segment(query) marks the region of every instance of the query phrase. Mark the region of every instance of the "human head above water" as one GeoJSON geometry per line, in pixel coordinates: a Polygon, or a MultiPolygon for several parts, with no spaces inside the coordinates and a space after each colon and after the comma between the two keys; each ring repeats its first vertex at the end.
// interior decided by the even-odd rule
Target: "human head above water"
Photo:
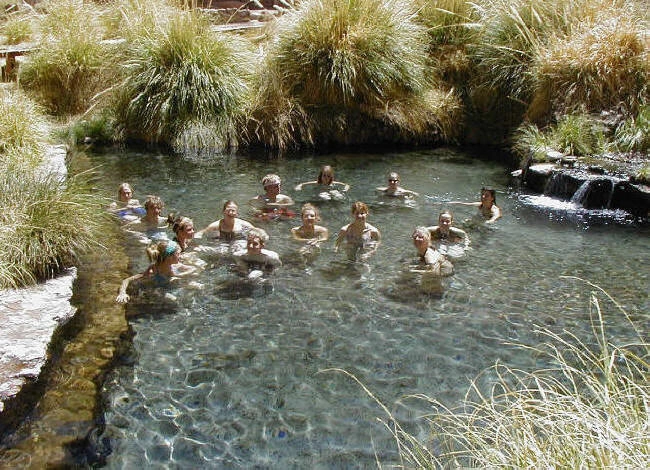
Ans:
{"type": "Polygon", "coordinates": [[[173,255],[181,252],[181,248],[178,243],[171,240],[162,240],[158,242],[149,246],[146,251],[150,261],[157,264],[161,263],[173,255]]]}
{"type": "Polygon", "coordinates": [[[412,238],[415,242],[415,240],[421,240],[419,239],[426,241],[428,244],[431,240],[431,236],[430,232],[427,228],[423,226],[419,226],[414,229],[414,230],[412,234],[412,238]]]}
{"type": "Polygon", "coordinates": [[[260,241],[261,245],[264,246],[268,240],[269,236],[267,232],[260,228],[254,227],[249,230],[247,234],[247,239],[249,242],[256,239],[260,241]]]}
{"type": "Polygon", "coordinates": [[[305,213],[308,211],[313,211],[315,215],[315,220],[318,221],[320,220],[319,210],[312,204],[311,203],[307,203],[302,206],[301,211],[301,217],[305,218],[304,217],[305,213]]]}
{"type": "Polygon", "coordinates": [[[191,227],[193,229],[193,222],[190,218],[173,214],[169,214],[167,221],[168,224],[171,228],[173,232],[177,235],[191,227]]]}
{"type": "Polygon", "coordinates": [[[445,219],[449,219],[450,225],[453,221],[453,215],[451,211],[449,210],[444,210],[439,213],[438,221],[439,223],[445,219]]]}
{"type": "Polygon", "coordinates": [[[493,188],[489,187],[482,187],[481,190],[481,198],[483,202],[483,195],[485,194],[490,196],[491,198],[491,202],[495,204],[496,204],[496,192],[493,188]]]}
{"type": "Polygon", "coordinates": [[[390,174],[389,172],[387,179],[389,183],[398,183],[400,182],[400,178],[398,173],[396,172],[391,172],[390,174]]]}
{"type": "Polygon", "coordinates": [[[268,174],[263,177],[262,182],[264,188],[271,186],[277,185],[281,185],[281,178],[276,174],[268,174]]]}
{"type": "Polygon", "coordinates": [[[222,211],[222,212],[226,212],[225,211],[228,206],[234,206],[238,211],[238,206],[236,202],[232,200],[228,200],[223,204],[222,211]]]}
{"type": "Polygon", "coordinates": [[[334,172],[332,167],[328,165],[322,167],[319,173],[317,180],[317,184],[331,184],[334,179],[334,172]]]}
{"type": "Polygon", "coordinates": [[[145,201],[144,206],[147,211],[148,211],[154,208],[158,209],[161,212],[164,207],[164,203],[160,197],[153,195],[149,195],[145,201]]]}
{"type": "Polygon", "coordinates": [[[118,188],[118,200],[124,202],[128,202],[128,200],[132,198],[133,194],[133,190],[130,184],[125,182],[122,182],[118,188]]]}
{"type": "Polygon", "coordinates": [[[358,202],[353,203],[351,207],[351,212],[353,215],[359,213],[364,213],[368,214],[369,212],[368,208],[366,204],[360,201],[356,201],[358,202]]]}

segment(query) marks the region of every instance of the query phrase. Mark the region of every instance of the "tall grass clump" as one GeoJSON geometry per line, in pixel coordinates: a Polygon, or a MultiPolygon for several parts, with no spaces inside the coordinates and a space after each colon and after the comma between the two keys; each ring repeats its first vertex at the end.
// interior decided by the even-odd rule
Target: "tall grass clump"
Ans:
{"type": "Polygon", "coordinates": [[[606,130],[601,121],[585,113],[561,116],[557,123],[548,126],[540,130],[535,124],[529,123],[522,124],[514,133],[513,142],[513,149],[523,156],[527,155],[531,150],[536,154],[551,149],[570,155],[579,156],[587,156],[601,153],[610,148],[609,140],[606,134],[606,130]]]}
{"type": "Polygon", "coordinates": [[[17,152],[24,154],[24,159],[36,165],[40,160],[40,154],[43,150],[43,142],[45,138],[45,120],[39,107],[31,100],[21,92],[2,89],[0,93],[0,160],[6,160],[5,155],[11,153],[17,156],[17,152]]]}
{"type": "Polygon", "coordinates": [[[592,289],[590,304],[593,338],[585,340],[568,331],[558,334],[542,327],[538,333],[547,340],[537,347],[523,347],[532,353],[548,360],[549,366],[544,369],[528,372],[498,364],[486,372],[486,379],[493,382],[487,393],[474,381],[461,407],[449,409],[435,400],[421,396],[415,398],[427,401],[436,411],[427,417],[432,429],[431,442],[422,443],[408,433],[393,419],[389,409],[383,408],[390,418],[384,422],[396,438],[405,467],[424,468],[647,468],[650,464],[650,382],[649,378],[650,343],[618,304],[597,286],[589,284],[592,289]],[[607,337],[605,314],[601,309],[601,299],[607,298],[627,320],[637,337],[628,344],[615,344],[607,337]]]}
{"type": "Polygon", "coordinates": [[[90,3],[72,0],[52,1],[40,5],[44,9],[40,26],[41,33],[38,50],[30,54],[30,59],[20,69],[19,77],[21,86],[27,90],[50,112],[56,115],[68,115],[85,111],[90,106],[93,96],[110,85],[114,66],[111,62],[114,56],[109,49],[101,43],[102,31],[98,24],[99,10],[90,3]]]}
{"type": "Polygon", "coordinates": [[[575,23],[566,34],[552,36],[536,57],[530,71],[534,77],[534,93],[528,115],[531,120],[540,121],[554,114],[570,114],[580,109],[589,112],[599,112],[603,110],[615,110],[629,115],[635,115],[648,98],[648,78],[650,74],[650,55],[647,38],[647,20],[642,20],[642,14],[630,5],[611,5],[602,9],[592,16],[575,23]]]}
{"type": "Polygon", "coordinates": [[[143,35],[167,24],[181,11],[178,6],[178,2],[171,0],[116,0],[108,5],[100,19],[109,37],[125,39],[129,43],[139,38],[143,35]]]}
{"type": "Polygon", "coordinates": [[[52,276],[63,268],[73,265],[81,251],[101,246],[98,227],[107,216],[102,207],[102,201],[87,185],[88,175],[78,176],[63,180],[60,175],[49,174],[41,169],[45,149],[41,139],[45,138],[44,125],[45,119],[39,115],[39,108],[21,93],[10,93],[4,90],[0,95],[0,227],[0,288],[21,287],[52,276]]]}
{"type": "MultiPolygon", "coordinates": [[[[290,137],[292,128],[300,129],[295,138],[313,137],[316,143],[362,143],[384,138],[395,140],[440,137],[441,129],[437,124],[439,117],[425,96],[433,88],[426,66],[426,35],[423,27],[415,23],[412,5],[398,0],[313,0],[301,4],[278,20],[276,37],[266,52],[265,70],[260,71],[259,92],[253,106],[252,116],[257,137],[266,145],[273,145],[273,134],[277,132],[290,137]],[[306,124],[299,122],[304,111],[313,118],[306,124]]],[[[286,144],[308,145],[312,142],[295,140],[286,144]]]]}
{"type": "Polygon", "coordinates": [[[16,11],[9,14],[4,18],[0,20],[0,29],[2,32],[3,43],[13,45],[28,41],[32,37],[34,16],[31,12],[16,11]]]}
{"type": "Polygon", "coordinates": [[[614,139],[615,145],[620,151],[627,152],[644,152],[648,153],[650,150],[650,105],[646,104],[640,108],[637,115],[629,118],[620,123],[615,130],[614,139]]]}
{"type": "Polygon", "coordinates": [[[480,35],[472,54],[480,69],[477,85],[497,89],[507,98],[522,102],[526,100],[531,91],[531,77],[529,70],[547,36],[555,33],[554,28],[553,0],[542,2],[531,0],[486,0],[477,5],[477,11],[479,15],[480,35]]]}
{"type": "Polygon", "coordinates": [[[428,39],[428,51],[433,71],[443,80],[453,86],[464,86],[472,74],[472,63],[468,50],[477,40],[479,27],[477,10],[473,2],[466,0],[413,0],[417,13],[414,20],[426,28],[428,39]]]}
{"type": "Polygon", "coordinates": [[[235,37],[212,32],[204,18],[194,13],[180,12],[174,18],[133,40],[123,72],[124,78],[115,107],[118,126],[126,138],[166,144],[181,152],[193,152],[208,148],[216,151],[238,145],[239,133],[237,123],[242,118],[249,91],[249,80],[252,64],[247,44],[235,37]]]}
{"type": "Polygon", "coordinates": [[[87,175],[69,178],[64,181],[57,175],[40,172],[9,157],[9,161],[0,162],[0,217],[2,224],[0,235],[0,288],[13,288],[31,284],[52,277],[66,267],[74,266],[79,256],[84,250],[101,248],[99,235],[105,217],[99,199],[83,180],[87,179],[87,175]]]}

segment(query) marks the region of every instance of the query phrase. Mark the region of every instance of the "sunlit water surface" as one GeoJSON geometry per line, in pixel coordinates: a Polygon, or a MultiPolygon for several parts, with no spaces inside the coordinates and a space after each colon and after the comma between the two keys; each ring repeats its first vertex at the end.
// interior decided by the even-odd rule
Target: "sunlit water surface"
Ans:
{"type": "MultiPolygon", "coordinates": [[[[561,276],[578,276],[603,287],[636,319],[648,313],[650,257],[647,228],[612,224],[590,225],[567,215],[567,206],[558,211],[540,210],[508,186],[507,171],[500,165],[474,159],[471,155],[445,149],[393,154],[336,154],[295,159],[261,160],[232,157],[209,163],[192,163],[157,154],[110,154],[91,157],[107,176],[102,185],[114,192],[121,181],[130,181],[142,202],[147,194],[158,194],[166,203],[166,212],[176,210],[193,218],[198,229],[219,218],[225,199],[239,201],[241,216],[268,230],[272,238],[266,247],[279,252],[284,264],[264,287],[250,286],[238,279],[218,258],[206,258],[209,267],[197,277],[203,289],[172,288],[176,303],[144,292],[126,307],[134,333],[132,355],[112,373],[105,386],[105,427],[94,439],[99,451],[107,454],[107,468],[366,468],[399,462],[396,444],[378,418],[386,418],[382,410],[344,370],[352,374],[395,413],[407,430],[424,440],[429,436],[423,414],[430,411],[422,401],[399,398],[423,393],[450,406],[458,405],[476,374],[498,361],[528,369],[545,365],[542,359],[514,347],[510,343],[538,344],[537,325],[590,338],[587,284],[561,276]],[[348,263],[334,251],[331,239],[312,264],[305,264],[297,253],[298,245],[289,239],[289,231],[298,221],[257,222],[249,217],[246,201],[261,191],[260,177],[271,171],[283,177],[283,190],[298,202],[315,201],[332,236],[350,220],[350,203],[359,199],[370,206],[369,222],[382,230],[383,244],[368,263],[348,263]],[[470,226],[471,250],[455,262],[456,274],[445,280],[443,296],[430,296],[419,291],[416,278],[404,272],[415,256],[410,236],[415,225],[433,225],[448,200],[476,201],[481,185],[493,185],[505,216],[492,228],[470,226]],[[319,202],[311,191],[294,192],[295,183],[314,179],[321,165],[333,164],[337,179],[352,185],[346,202],[319,202]],[[383,185],[390,170],[399,171],[403,186],[421,193],[421,198],[406,203],[377,196],[373,188],[383,185]]],[[[622,342],[632,337],[621,314],[605,302],[605,316],[611,337],[622,342]]],[[[146,268],[143,245],[132,241],[133,272],[146,268]]],[[[453,205],[457,225],[472,216],[476,208],[453,205]]]]}

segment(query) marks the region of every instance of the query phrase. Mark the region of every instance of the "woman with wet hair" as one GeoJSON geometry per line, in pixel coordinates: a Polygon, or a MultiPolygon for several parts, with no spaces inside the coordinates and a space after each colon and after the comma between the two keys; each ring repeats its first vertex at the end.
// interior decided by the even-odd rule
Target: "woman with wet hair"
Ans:
{"type": "Polygon", "coordinates": [[[171,280],[193,273],[196,268],[184,265],[180,263],[180,259],[181,249],[178,243],[170,240],[163,240],[149,246],[146,250],[147,256],[152,264],[143,272],[129,277],[123,280],[116,298],[116,302],[121,303],[127,303],[130,299],[127,290],[131,282],[141,280],[150,280],[155,287],[167,286],[171,280]]]}

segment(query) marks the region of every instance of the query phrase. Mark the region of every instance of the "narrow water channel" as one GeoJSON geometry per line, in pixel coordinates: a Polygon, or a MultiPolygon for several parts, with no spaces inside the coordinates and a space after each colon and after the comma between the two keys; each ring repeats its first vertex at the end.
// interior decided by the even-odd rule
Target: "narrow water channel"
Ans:
{"type": "MultiPolygon", "coordinates": [[[[147,194],[158,194],[166,203],[165,213],[175,210],[192,218],[198,229],[221,217],[222,202],[231,198],[240,204],[240,216],[265,229],[271,237],[267,247],[279,253],[283,263],[264,287],[245,285],[217,258],[204,257],[208,267],[197,278],[203,289],[174,288],[175,301],[143,293],[125,307],[134,335],[129,359],[113,371],[104,385],[104,426],[91,442],[107,468],[366,468],[400,462],[395,442],[377,418],[383,416],[380,407],[352,380],[336,368],[353,374],[396,414],[406,428],[425,440],[429,432],[421,416],[428,411],[421,401],[397,401],[406,395],[426,394],[450,406],[460,403],[472,378],[497,361],[527,369],[545,365],[510,343],[538,344],[536,325],[591,338],[588,303],[590,290],[585,283],[562,276],[577,276],[605,288],[635,319],[646,318],[650,305],[650,229],[629,224],[590,224],[577,218],[551,215],[528,204],[510,187],[505,167],[457,150],[439,150],[378,154],[337,154],[270,160],[229,157],[216,162],[189,162],[154,153],[101,154],[91,158],[105,176],[101,186],[113,192],[122,181],[129,181],[142,202],[147,194]],[[473,216],[477,208],[447,205],[450,200],[475,201],[483,184],[494,187],[504,216],[492,227],[466,225],[472,247],[455,262],[455,275],[445,280],[443,295],[423,294],[407,268],[415,256],[410,235],[416,225],[434,225],[441,209],[452,208],[457,226],[473,216]],[[315,202],[332,237],[313,262],[305,265],[288,233],[299,219],[265,222],[249,218],[247,201],[262,191],[261,177],[274,172],[283,178],[282,191],[296,199],[296,212],[304,202],[315,202]],[[350,220],[350,204],[360,199],[370,206],[369,222],[382,232],[382,245],[368,263],[349,263],[333,250],[333,236],[350,220]],[[293,190],[297,183],[315,179],[320,166],[333,165],[337,179],[352,185],[345,201],[321,201],[314,192],[293,190]],[[402,185],[421,194],[411,202],[379,196],[374,188],[385,185],[388,172],[399,171],[402,185]]],[[[625,320],[607,301],[603,304],[609,334],[621,342],[633,338],[625,320]]],[[[143,244],[133,239],[127,248],[134,273],[147,267],[143,244]]]]}

